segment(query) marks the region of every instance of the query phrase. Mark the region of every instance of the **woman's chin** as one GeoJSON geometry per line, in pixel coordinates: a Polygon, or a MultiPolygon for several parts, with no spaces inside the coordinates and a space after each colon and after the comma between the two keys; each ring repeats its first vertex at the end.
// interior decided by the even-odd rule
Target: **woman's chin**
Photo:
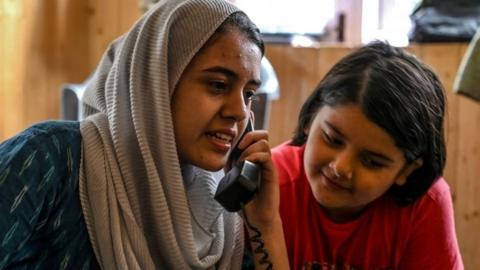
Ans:
{"type": "Polygon", "coordinates": [[[225,168],[227,160],[225,157],[225,159],[219,160],[212,160],[199,162],[196,164],[192,164],[195,165],[195,166],[205,170],[214,172],[222,169],[225,168]]]}

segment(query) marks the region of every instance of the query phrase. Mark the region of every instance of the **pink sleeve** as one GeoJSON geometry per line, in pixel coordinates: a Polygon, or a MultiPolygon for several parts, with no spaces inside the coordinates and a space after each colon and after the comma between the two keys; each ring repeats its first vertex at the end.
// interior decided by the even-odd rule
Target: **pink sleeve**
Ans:
{"type": "Polygon", "coordinates": [[[430,188],[429,192],[416,203],[416,212],[412,221],[412,228],[405,252],[400,263],[400,269],[411,270],[419,269],[454,270],[460,270],[464,269],[462,259],[460,254],[455,230],[453,209],[450,191],[448,185],[442,177],[430,188]]]}

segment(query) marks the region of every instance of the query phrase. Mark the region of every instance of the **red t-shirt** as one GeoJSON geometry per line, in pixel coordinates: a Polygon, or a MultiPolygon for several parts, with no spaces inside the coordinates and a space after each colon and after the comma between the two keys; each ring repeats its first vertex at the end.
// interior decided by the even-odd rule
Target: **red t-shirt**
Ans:
{"type": "Polygon", "coordinates": [[[351,269],[409,269],[436,269],[464,269],[455,233],[452,202],[448,185],[443,178],[438,179],[425,195],[407,207],[398,207],[388,193],[371,203],[358,219],[344,223],[334,223],[325,214],[322,208],[315,200],[305,175],[303,165],[304,147],[300,147],[283,144],[272,150],[273,159],[278,171],[281,196],[280,210],[291,269],[333,269],[338,270],[351,269]]]}

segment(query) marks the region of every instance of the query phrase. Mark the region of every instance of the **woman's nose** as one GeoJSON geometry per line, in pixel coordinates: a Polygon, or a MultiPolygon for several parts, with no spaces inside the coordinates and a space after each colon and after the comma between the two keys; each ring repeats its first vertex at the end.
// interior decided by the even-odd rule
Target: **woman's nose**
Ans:
{"type": "Polygon", "coordinates": [[[240,121],[244,119],[248,116],[250,110],[250,106],[249,101],[245,99],[243,92],[243,88],[239,90],[236,90],[231,92],[228,96],[223,109],[223,116],[226,117],[235,119],[235,121],[240,121]]]}

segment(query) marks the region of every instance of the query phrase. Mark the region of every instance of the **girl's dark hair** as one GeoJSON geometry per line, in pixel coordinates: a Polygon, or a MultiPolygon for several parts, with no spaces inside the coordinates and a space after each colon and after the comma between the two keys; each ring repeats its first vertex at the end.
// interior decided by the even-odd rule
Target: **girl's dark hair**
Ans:
{"type": "Polygon", "coordinates": [[[405,156],[407,164],[418,158],[423,159],[423,165],[412,173],[407,179],[406,184],[402,186],[394,185],[390,190],[400,205],[408,205],[424,194],[432,184],[442,173],[445,165],[446,157],[443,123],[445,108],[445,99],[443,86],[432,70],[413,56],[384,42],[375,41],[348,55],[335,65],[326,75],[306,101],[301,109],[298,122],[291,145],[303,145],[306,141],[307,137],[304,131],[311,123],[315,115],[321,107],[325,105],[332,106],[350,104],[355,104],[359,105],[366,117],[386,131],[394,140],[405,156]]]}
{"type": "Polygon", "coordinates": [[[208,42],[215,40],[218,35],[224,33],[233,29],[237,30],[244,34],[250,41],[257,45],[263,56],[265,51],[264,47],[264,43],[262,39],[261,34],[258,28],[249,18],[245,13],[239,11],[234,13],[233,13],[228,17],[225,20],[216,30],[208,42]]]}

